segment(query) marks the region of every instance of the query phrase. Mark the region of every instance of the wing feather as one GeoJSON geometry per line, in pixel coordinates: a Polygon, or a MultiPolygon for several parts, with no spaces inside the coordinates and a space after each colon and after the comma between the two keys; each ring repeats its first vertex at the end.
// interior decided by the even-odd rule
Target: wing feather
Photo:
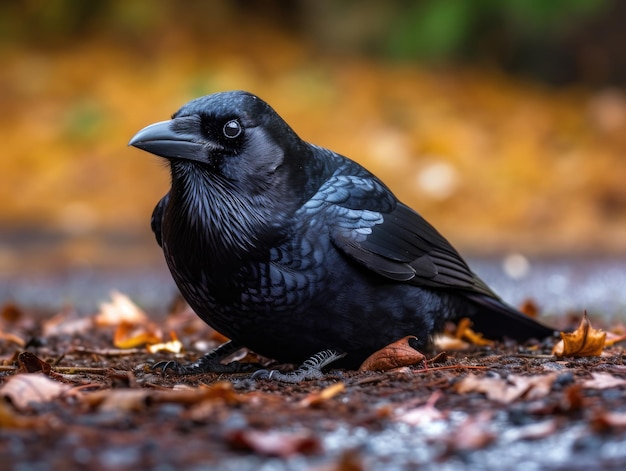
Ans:
{"type": "MultiPolygon", "coordinates": [[[[444,237],[420,215],[405,205],[396,201],[392,193],[372,175],[340,175],[330,179],[326,184],[334,189],[326,201],[331,206],[328,210],[332,241],[344,254],[373,271],[392,280],[443,289],[463,289],[498,299],[485,283],[476,276],[458,253],[444,237]]],[[[317,195],[323,200],[325,193],[323,187],[317,195]]]]}

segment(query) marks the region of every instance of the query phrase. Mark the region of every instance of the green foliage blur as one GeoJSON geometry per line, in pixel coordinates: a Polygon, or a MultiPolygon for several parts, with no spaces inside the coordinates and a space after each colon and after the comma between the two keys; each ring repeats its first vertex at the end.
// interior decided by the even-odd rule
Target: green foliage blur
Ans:
{"type": "MultiPolygon", "coordinates": [[[[50,46],[88,34],[106,34],[135,46],[150,37],[173,29],[202,38],[207,29],[221,28],[228,34],[245,34],[245,23],[263,22],[291,32],[318,45],[322,53],[375,55],[384,59],[444,64],[456,61],[476,61],[500,66],[509,71],[518,72],[556,83],[580,79],[581,50],[590,40],[584,29],[612,15],[610,6],[619,5],[620,0],[394,0],[382,2],[377,0],[347,0],[332,2],[309,0],[215,0],[208,2],[189,0],[183,3],[170,0],[91,0],[25,0],[18,2],[0,1],[0,45],[7,47],[17,40],[50,46]]],[[[602,50],[605,44],[596,44],[596,50],[602,50]]]]}
{"type": "Polygon", "coordinates": [[[387,44],[387,52],[393,56],[440,60],[471,51],[472,47],[479,47],[481,34],[491,35],[508,33],[509,40],[514,43],[524,43],[535,38],[540,41],[557,41],[589,19],[603,12],[607,5],[606,0],[472,0],[429,0],[420,2],[397,2],[398,6],[403,3],[406,8],[397,9],[394,16],[387,44]]]}

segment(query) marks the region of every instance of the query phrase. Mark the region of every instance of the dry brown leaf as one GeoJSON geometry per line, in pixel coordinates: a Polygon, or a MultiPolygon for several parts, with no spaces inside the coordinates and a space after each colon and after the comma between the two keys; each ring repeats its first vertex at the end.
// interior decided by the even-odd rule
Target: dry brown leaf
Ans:
{"type": "Polygon", "coordinates": [[[530,317],[534,319],[538,318],[539,314],[539,308],[536,302],[532,299],[528,298],[529,299],[525,299],[519,307],[519,311],[526,315],[526,316],[530,317]]]}
{"type": "Polygon", "coordinates": [[[232,405],[241,403],[245,401],[246,396],[235,392],[230,382],[222,381],[209,385],[201,385],[197,387],[191,387],[184,385],[177,385],[175,389],[157,391],[144,389],[136,389],[102,390],[86,393],[81,396],[81,401],[88,406],[94,408],[100,408],[115,409],[126,408],[130,410],[136,410],[144,408],[147,404],[168,403],[174,403],[186,405],[194,405],[204,402],[224,403],[232,405]],[[116,402],[123,403],[116,407],[116,402]]]}
{"type": "Polygon", "coordinates": [[[555,433],[558,429],[558,422],[554,418],[540,422],[532,423],[518,427],[509,429],[504,432],[503,438],[510,442],[520,440],[537,440],[545,438],[555,433]]]}
{"type": "Polygon", "coordinates": [[[456,391],[461,394],[476,392],[484,393],[489,399],[504,403],[509,403],[521,398],[528,399],[538,399],[547,395],[550,391],[557,374],[527,376],[511,375],[505,379],[498,377],[481,377],[473,375],[467,376],[457,383],[455,387],[456,391]]]}
{"type": "Polygon", "coordinates": [[[410,345],[410,341],[417,338],[413,336],[407,336],[375,352],[366,359],[360,366],[359,371],[384,371],[405,366],[410,366],[425,361],[425,356],[410,345]]]}
{"type": "Polygon", "coordinates": [[[14,323],[18,321],[22,316],[23,318],[23,313],[21,309],[16,305],[12,303],[5,303],[0,310],[0,320],[9,323],[14,323]]]}
{"type": "Polygon", "coordinates": [[[40,431],[48,423],[40,417],[32,417],[19,415],[6,401],[0,401],[0,430],[9,428],[30,429],[36,429],[40,431]]]}
{"type": "Polygon", "coordinates": [[[606,389],[626,385],[626,380],[615,376],[609,373],[601,372],[591,372],[592,379],[587,379],[582,382],[582,387],[590,389],[606,389]]]}
{"type": "Polygon", "coordinates": [[[132,324],[140,324],[148,321],[148,317],[136,304],[131,301],[129,297],[115,290],[111,294],[111,302],[104,302],[100,304],[100,312],[93,318],[98,326],[116,326],[124,322],[132,324]]]}
{"type": "Polygon", "coordinates": [[[15,334],[9,332],[5,332],[0,330],[0,340],[5,340],[5,341],[13,343],[22,348],[25,346],[26,342],[24,339],[15,334]]]}
{"type": "Polygon", "coordinates": [[[586,312],[584,312],[583,317],[578,328],[573,333],[560,332],[561,340],[553,347],[552,354],[558,357],[577,357],[600,356],[605,345],[606,336],[606,332],[601,330],[592,328],[586,312]]]}
{"type": "Polygon", "coordinates": [[[604,433],[614,428],[626,428],[626,412],[612,412],[603,410],[595,413],[591,418],[589,422],[593,430],[598,433],[604,433]]]}
{"type": "Polygon", "coordinates": [[[319,391],[311,393],[302,399],[299,403],[300,407],[304,407],[317,406],[325,402],[339,394],[343,393],[345,390],[345,384],[341,382],[329,386],[319,391]]]}
{"type": "Polygon", "coordinates": [[[36,374],[17,374],[9,379],[0,390],[0,395],[8,399],[19,410],[27,410],[31,404],[37,404],[49,402],[57,398],[70,389],[68,385],[55,381],[44,375],[35,373],[36,374]]]}
{"type": "Polygon", "coordinates": [[[485,448],[495,441],[497,436],[492,429],[492,421],[493,417],[491,412],[483,412],[473,417],[469,417],[455,429],[451,435],[449,443],[450,447],[454,450],[467,451],[475,450],[485,448]]]}
{"type": "Polygon", "coordinates": [[[100,404],[98,410],[101,412],[134,412],[144,410],[147,406],[151,391],[144,389],[113,389],[109,390],[103,391],[104,400],[100,404]]]}
{"type": "Polygon", "coordinates": [[[618,333],[610,332],[605,333],[607,334],[604,346],[607,347],[613,346],[626,340],[626,333],[616,334],[618,333]]]}
{"type": "Polygon", "coordinates": [[[289,433],[273,431],[260,431],[249,429],[233,431],[228,437],[230,444],[234,447],[249,450],[259,454],[284,458],[290,457],[297,454],[313,454],[321,452],[322,448],[319,439],[307,433],[289,433]]]}
{"type": "Polygon", "coordinates": [[[208,385],[201,385],[196,388],[174,389],[173,390],[159,391],[152,395],[151,400],[155,403],[166,403],[195,404],[202,401],[218,401],[233,405],[245,402],[247,396],[237,393],[233,388],[233,384],[225,380],[208,385]]]}
{"type": "Polygon", "coordinates": [[[66,335],[82,334],[93,327],[93,319],[88,317],[81,316],[72,308],[64,309],[42,323],[42,336],[44,337],[66,335]]]}
{"type": "Polygon", "coordinates": [[[18,355],[17,360],[19,367],[20,371],[28,373],[42,372],[46,374],[50,373],[51,369],[51,365],[37,357],[37,356],[30,352],[23,352],[18,355]]]}
{"type": "Polygon", "coordinates": [[[434,406],[436,402],[442,395],[441,390],[436,390],[428,399],[424,405],[406,410],[397,411],[396,413],[395,420],[401,422],[416,426],[426,424],[434,421],[443,419],[446,415],[434,406]]]}

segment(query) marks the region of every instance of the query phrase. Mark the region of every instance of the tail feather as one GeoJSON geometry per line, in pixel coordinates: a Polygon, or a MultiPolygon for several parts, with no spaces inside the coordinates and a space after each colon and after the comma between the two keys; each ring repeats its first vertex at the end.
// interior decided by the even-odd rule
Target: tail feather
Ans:
{"type": "Polygon", "coordinates": [[[488,296],[477,294],[469,297],[479,306],[472,318],[474,330],[482,334],[489,339],[498,339],[509,338],[519,341],[525,341],[532,338],[541,339],[555,335],[556,330],[538,322],[499,300],[488,296]]]}

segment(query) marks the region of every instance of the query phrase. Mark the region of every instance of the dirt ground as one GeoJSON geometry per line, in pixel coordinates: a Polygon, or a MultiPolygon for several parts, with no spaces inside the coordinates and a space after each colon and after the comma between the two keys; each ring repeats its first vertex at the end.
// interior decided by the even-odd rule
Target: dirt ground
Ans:
{"type": "Polygon", "coordinates": [[[150,365],[165,358],[189,362],[222,340],[187,309],[177,307],[166,318],[136,323],[133,330],[120,326],[126,321],[111,321],[122,309],[112,312],[104,308],[95,316],[81,316],[69,309],[53,315],[8,304],[3,307],[0,328],[0,454],[4,459],[1,469],[155,469],[162,470],[185,469],[351,470],[372,469],[510,469],[584,469],[591,465],[607,469],[626,467],[624,432],[626,428],[626,370],[621,346],[606,347],[601,356],[582,358],[556,358],[551,352],[557,338],[525,344],[504,343],[428,355],[429,360],[386,372],[330,370],[325,378],[293,385],[264,380],[251,380],[249,374],[229,375],[204,374],[184,377],[154,372],[150,365]],[[144,346],[116,347],[122,342],[129,344],[151,332],[167,331],[172,328],[186,353],[148,353],[144,346]]]}

